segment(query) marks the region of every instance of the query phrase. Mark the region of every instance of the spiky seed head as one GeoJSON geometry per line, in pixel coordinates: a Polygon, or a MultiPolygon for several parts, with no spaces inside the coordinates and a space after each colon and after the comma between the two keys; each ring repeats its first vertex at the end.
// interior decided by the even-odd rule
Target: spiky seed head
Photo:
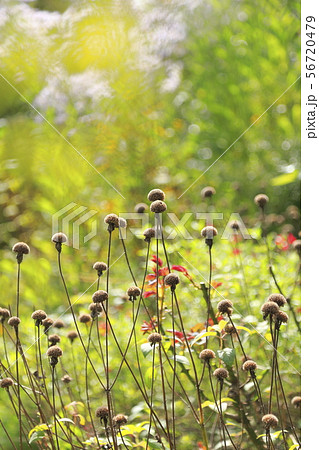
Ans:
{"type": "Polygon", "coordinates": [[[113,213],[112,213],[105,216],[104,221],[107,225],[111,225],[113,229],[119,227],[119,219],[117,215],[113,213]]]}
{"type": "Polygon", "coordinates": [[[53,326],[54,327],[60,329],[65,327],[65,324],[63,320],[59,319],[58,319],[54,321],[53,326]]]}
{"type": "Polygon", "coordinates": [[[63,232],[58,232],[53,235],[51,239],[54,243],[62,244],[67,242],[67,238],[66,234],[62,233],[63,232]]]}
{"type": "Polygon", "coordinates": [[[199,358],[205,362],[209,362],[211,359],[215,358],[215,352],[209,349],[205,349],[201,351],[199,355],[199,358]]]}
{"type": "Polygon", "coordinates": [[[278,419],[275,415],[271,414],[267,414],[262,417],[262,421],[266,429],[273,428],[277,427],[278,423],[278,419]]]}
{"type": "Polygon", "coordinates": [[[102,290],[98,290],[92,295],[92,299],[94,303],[101,303],[107,300],[108,298],[108,293],[106,291],[102,290]]]}
{"type": "Polygon", "coordinates": [[[13,386],[14,383],[12,379],[8,377],[7,378],[3,378],[0,382],[0,387],[3,388],[7,388],[7,389],[12,386],[13,386]]]}
{"type": "Polygon", "coordinates": [[[70,339],[71,343],[73,343],[73,342],[77,337],[78,339],[78,333],[74,330],[69,332],[68,331],[67,338],[70,339]]]}
{"type": "Polygon", "coordinates": [[[165,276],[164,281],[165,285],[170,286],[174,290],[178,283],[179,285],[180,280],[178,275],[174,273],[169,273],[169,274],[165,276]]]}
{"type": "Polygon", "coordinates": [[[154,345],[161,342],[162,340],[162,336],[158,333],[154,332],[156,333],[151,333],[148,337],[147,339],[150,344],[154,345]]]}
{"type": "Polygon", "coordinates": [[[102,274],[106,269],[107,271],[107,264],[103,262],[98,261],[93,264],[93,269],[94,269],[99,273],[97,274],[102,275],[102,274]]]}
{"type": "Polygon", "coordinates": [[[155,200],[157,201],[152,202],[150,206],[151,213],[152,212],[157,213],[161,213],[165,211],[167,209],[167,205],[163,201],[159,200],[155,200]]]}
{"type": "Polygon", "coordinates": [[[143,233],[143,234],[145,238],[145,242],[150,242],[153,237],[154,239],[156,232],[155,234],[155,230],[153,228],[150,228],[146,229],[143,233]]]}
{"type": "Polygon", "coordinates": [[[51,345],[55,345],[61,341],[61,340],[60,336],[56,334],[53,334],[48,337],[48,341],[49,341],[51,345]]]}
{"type": "Polygon", "coordinates": [[[139,203],[134,207],[134,211],[137,213],[141,214],[145,213],[146,209],[147,211],[148,206],[144,203],[139,203]]]}
{"type": "Polygon", "coordinates": [[[220,381],[224,380],[225,379],[229,376],[229,374],[227,370],[223,368],[217,368],[213,373],[214,376],[220,381]]]}
{"type": "Polygon", "coordinates": [[[26,243],[22,242],[19,242],[13,245],[15,246],[12,247],[12,251],[18,254],[22,255],[29,254],[30,252],[30,248],[26,243]]]}
{"type": "Polygon", "coordinates": [[[138,297],[139,297],[141,293],[141,289],[136,286],[133,286],[127,289],[127,294],[130,300],[134,300],[138,297]]]}
{"type": "Polygon", "coordinates": [[[204,200],[204,198],[209,198],[216,194],[216,190],[212,187],[210,186],[206,186],[208,187],[204,187],[201,191],[201,196],[204,200]]]}
{"type": "Polygon", "coordinates": [[[66,384],[69,384],[72,380],[72,379],[69,375],[65,374],[61,379],[62,382],[66,384]]]}
{"type": "Polygon", "coordinates": [[[152,189],[148,194],[148,199],[150,202],[154,202],[158,200],[163,201],[165,198],[165,193],[160,189],[152,189]]]}
{"type": "Polygon", "coordinates": [[[0,308],[0,322],[2,322],[2,323],[7,319],[10,317],[10,311],[8,309],[4,308],[0,308]]]}
{"type": "Polygon", "coordinates": [[[280,311],[280,310],[274,315],[274,319],[279,323],[287,323],[289,319],[289,318],[288,314],[283,311],[280,311]]]}
{"type": "Polygon", "coordinates": [[[224,332],[228,334],[234,334],[236,332],[236,328],[229,322],[225,325],[224,330],[224,332]]]}
{"type": "Polygon", "coordinates": [[[296,408],[299,408],[301,405],[301,396],[295,396],[291,401],[292,405],[296,408]]]}
{"type": "Polygon", "coordinates": [[[201,235],[206,239],[212,239],[219,234],[216,228],[212,226],[205,226],[201,231],[201,235]]]}
{"type": "Polygon", "coordinates": [[[263,194],[259,194],[255,196],[254,200],[255,204],[261,208],[262,209],[264,209],[265,205],[269,202],[269,197],[267,195],[263,194]]]}
{"type": "Polygon", "coordinates": [[[264,303],[261,308],[261,313],[262,311],[264,320],[270,315],[274,315],[279,312],[279,308],[278,304],[272,301],[268,301],[264,303]]]}
{"type": "Polygon", "coordinates": [[[125,425],[128,421],[128,417],[122,414],[117,414],[117,415],[113,417],[113,422],[115,426],[119,427],[125,425]]]}
{"type": "Polygon", "coordinates": [[[12,327],[17,328],[21,322],[20,318],[15,316],[14,316],[8,319],[8,325],[12,327]]]}
{"type": "Polygon", "coordinates": [[[246,361],[245,361],[242,367],[243,370],[246,371],[253,371],[257,370],[257,366],[256,362],[255,362],[252,360],[248,360],[246,361]]]}
{"type": "Polygon", "coordinates": [[[90,322],[91,320],[91,316],[88,314],[84,313],[79,316],[79,322],[82,323],[86,324],[90,322]]]}
{"type": "Polygon", "coordinates": [[[62,356],[63,354],[63,352],[61,348],[55,345],[53,346],[48,348],[48,349],[46,353],[48,357],[53,358],[58,358],[62,356]]]}
{"type": "Polygon", "coordinates": [[[286,299],[282,294],[274,293],[276,294],[272,294],[269,296],[267,301],[271,302],[275,302],[280,307],[284,306],[286,303],[286,299]]]}
{"type": "Polygon", "coordinates": [[[109,414],[108,408],[105,406],[100,406],[102,407],[98,407],[95,412],[96,417],[102,419],[107,419],[109,414]]]}
{"type": "Polygon", "coordinates": [[[46,319],[47,315],[43,310],[37,310],[32,313],[31,318],[40,323],[45,319],[46,319]]]}
{"type": "Polygon", "coordinates": [[[223,314],[227,314],[231,315],[232,313],[233,304],[230,300],[224,299],[218,303],[217,308],[219,312],[219,313],[223,314]]]}

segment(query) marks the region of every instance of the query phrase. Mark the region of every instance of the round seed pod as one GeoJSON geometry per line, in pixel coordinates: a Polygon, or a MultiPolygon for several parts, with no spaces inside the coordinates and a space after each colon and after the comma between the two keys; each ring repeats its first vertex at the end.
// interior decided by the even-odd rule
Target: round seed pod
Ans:
{"type": "Polygon", "coordinates": [[[54,327],[60,329],[65,327],[65,323],[62,321],[64,320],[58,319],[54,321],[53,326],[54,327]]]}
{"type": "Polygon", "coordinates": [[[233,305],[233,303],[229,300],[225,299],[221,301],[220,301],[217,306],[218,311],[222,314],[226,314],[231,315],[233,310],[232,311],[233,305]]]}
{"type": "Polygon", "coordinates": [[[69,375],[65,374],[61,379],[62,382],[66,384],[69,384],[72,380],[72,379],[69,375]]]}
{"type": "Polygon", "coordinates": [[[246,361],[245,361],[242,367],[243,370],[246,371],[253,371],[257,370],[257,366],[256,362],[255,362],[252,360],[248,360],[246,361]]]}
{"type": "Polygon", "coordinates": [[[272,301],[266,301],[262,306],[261,311],[263,314],[264,321],[269,315],[274,315],[279,312],[279,308],[278,304],[272,301]]]}
{"type": "Polygon", "coordinates": [[[147,339],[149,343],[152,343],[150,344],[154,345],[161,342],[162,340],[162,336],[158,333],[154,332],[156,333],[151,333],[148,337],[147,339]]]}
{"type": "Polygon", "coordinates": [[[107,264],[103,262],[98,261],[93,264],[93,269],[97,270],[98,276],[101,276],[106,269],[107,271],[107,264]]]}
{"type": "Polygon", "coordinates": [[[163,201],[165,198],[165,194],[162,190],[158,189],[152,189],[148,194],[148,199],[150,202],[154,202],[158,200],[163,201]]]}
{"type": "Polygon", "coordinates": [[[84,313],[79,316],[79,322],[85,324],[89,323],[91,320],[91,316],[88,314],[84,313]]]}
{"type": "Polygon", "coordinates": [[[205,362],[210,362],[211,359],[215,358],[215,352],[209,349],[205,349],[201,351],[199,355],[199,358],[205,362]]]}
{"type": "Polygon", "coordinates": [[[262,417],[262,421],[266,429],[274,428],[277,427],[278,423],[278,419],[275,415],[271,414],[267,414],[262,417]]]}
{"type": "Polygon", "coordinates": [[[150,228],[146,229],[143,233],[143,234],[145,238],[145,242],[150,242],[153,237],[154,239],[155,235],[155,230],[153,228],[150,228]]]}
{"type": "Polygon", "coordinates": [[[179,285],[180,280],[178,275],[174,273],[169,273],[169,274],[165,276],[164,281],[165,285],[170,286],[173,291],[176,287],[178,283],[179,285]]]}
{"type": "Polygon", "coordinates": [[[152,203],[151,202],[150,208],[151,212],[157,213],[161,213],[165,211],[167,209],[167,205],[162,201],[161,200],[157,200],[152,203]]]}
{"type": "Polygon", "coordinates": [[[288,313],[287,315],[284,311],[278,311],[274,316],[275,321],[281,324],[282,323],[287,323],[289,319],[288,313]]]}
{"type": "Polygon", "coordinates": [[[216,190],[212,187],[208,186],[206,187],[204,187],[201,191],[201,196],[203,199],[207,198],[211,198],[212,196],[216,194],[216,190]]]}
{"type": "Polygon", "coordinates": [[[225,333],[229,334],[233,334],[236,333],[236,328],[229,322],[225,325],[224,329],[225,333]]]}
{"type": "Polygon", "coordinates": [[[67,337],[71,342],[72,344],[77,337],[78,339],[78,333],[74,330],[69,332],[68,331],[67,337]]]}
{"type": "Polygon", "coordinates": [[[225,379],[229,376],[229,374],[227,370],[223,368],[217,368],[213,373],[213,374],[219,381],[223,381],[225,379]]]}
{"type": "Polygon", "coordinates": [[[148,208],[148,206],[144,203],[139,203],[134,207],[134,211],[137,213],[141,214],[145,213],[145,212],[148,208]]]}
{"type": "Polygon", "coordinates": [[[107,300],[108,298],[108,293],[106,291],[102,290],[98,290],[92,295],[92,299],[94,303],[101,303],[107,300]]]}
{"type": "Polygon", "coordinates": [[[67,238],[66,234],[62,233],[63,232],[58,232],[53,235],[51,239],[53,243],[57,243],[62,244],[67,242],[67,238]]]}
{"type": "Polygon", "coordinates": [[[205,226],[201,231],[202,238],[203,237],[207,239],[212,239],[219,234],[216,228],[212,226],[205,226]]]}
{"type": "Polygon", "coordinates": [[[43,327],[44,325],[44,329],[45,333],[51,326],[53,326],[54,321],[52,321],[54,320],[48,317],[46,317],[42,322],[43,327]]]}
{"type": "Polygon", "coordinates": [[[46,353],[48,357],[53,358],[58,358],[62,356],[63,354],[63,352],[61,348],[55,345],[53,346],[48,348],[47,353],[46,353]]]}
{"type": "Polygon", "coordinates": [[[235,231],[238,231],[240,228],[238,221],[234,220],[235,221],[230,222],[229,226],[235,231]]]}
{"type": "Polygon", "coordinates": [[[10,317],[10,311],[8,309],[4,308],[0,308],[0,322],[2,323],[7,319],[10,317]]]}
{"type": "Polygon", "coordinates": [[[42,310],[37,310],[32,313],[31,318],[35,320],[37,323],[37,325],[40,325],[45,318],[46,320],[47,314],[42,310]]]}
{"type": "Polygon", "coordinates": [[[95,412],[96,417],[102,419],[107,419],[109,414],[108,408],[105,406],[100,406],[102,407],[98,407],[95,412]]]}
{"type": "Polygon", "coordinates": [[[275,302],[280,307],[284,306],[286,303],[286,299],[283,295],[279,294],[275,293],[277,294],[272,294],[269,296],[267,301],[271,302],[275,302]]]}
{"type": "Polygon", "coordinates": [[[295,240],[292,244],[292,248],[300,254],[301,252],[301,240],[295,240]]]}
{"type": "Polygon", "coordinates": [[[99,316],[99,315],[103,310],[103,309],[100,303],[91,303],[89,306],[89,310],[93,319],[99,316]]]}
{"type": "Polygon", "coordinates": [[[21,322],[20,318],[15,316],[14,316],[8,319],[8,325],[14,328],[17,328],[21,322]]]}
{"type": "Polygon", "coordinates": [[[19,242],[13,245],[15,246],[12,247],[12,251],[18,254],[24,255],[25,254],[29,254],[30,252],[30,248],[26,243],[22,242],[19,242]]]}
{"type": "Polygon", "coordinates": [[[7,389],[12,386],[14,385],[14,383],[12,379],[8,377],[7,378],[3,378],[0,382],[0,386],[1,388],[5,388],[7,389]]]}
{"type": "Polygon", "coordinates": [[[267,195],[263,194],[259,194],[255,196],[254,200],[255,204],[261,208],[262,209],[264,209],[265,205],[269,202],[269,197],[267,195]]]}
{"type": "Polygon", "coordinates": [[[60,336],[56,334],[53,334],[48,337],[48,342],[50,342],[51,346],[54,346],[61,341],[61,340],[60,336]]]}
{"type": "Polygon", "coordinates": [[[140,296],[141,292],[141,289],[136,286],[131,286],[133,287],[128,288],[127,293],[129,300],[136,300],[136,298],[140,296]]]}
{"type": "Polygon", "coordinates": [[[121,217],[119,217],[119,228],[127,228],[127,223],[126,219],[125,219],[121,217]]]}
{"type": "Polygon", "coordinates": [[[299,408],[301,405],[301,396],[295,396],[291,401],[292,405],[296,408],[299,408]]]}
{"type": "Polygon", "coordinates": [[[113,231],[115,228],[119,228],[119,219],[117,215],[112,213],[113,214],[109,214],[104,218],[104,222],[108,225],[108,229],[109,231],[113,231]]]}
{"type": "Polygon", "coordinates": [[[128,417],[122,414],[117,414],[117,415],[113,417],[113,422],[115,426],[120,427],[124,425],[128,422],[128,417]]]}

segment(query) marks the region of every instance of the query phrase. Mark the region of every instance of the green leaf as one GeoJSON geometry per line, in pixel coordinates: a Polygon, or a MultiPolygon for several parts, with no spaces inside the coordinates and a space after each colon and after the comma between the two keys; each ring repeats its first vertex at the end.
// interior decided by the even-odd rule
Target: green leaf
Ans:
{"type": "Polygon", "coordinates": [[[203,338],[206,337],[212,336],[216,336],[218,334],[215,332],[211,332],[213,331],[205,332],[205,331],[201,333],[197,336],[196,337],[192,342],[191,345],[192,346],[197,342],[203,338]]]}
{"type": "MultiPolygon", "coordinates": [[[[185,365],[190,365],[190,363],[187,357],[180,355],[176,355],[175,358],[177,362],[182,364],[185,365]]],[[[170,356],[169,360],[170,359],[173,360],[174,358],[174,356],[170,356]]]]}
{"type": "Polygon", "coordinates": [[[292,171],[294,172],[283,174],[271,179],[271,184],[274,186],[280,186],[288,184],[294,182],[297,178],[299,174],[299,171],[297,170],[292,171]]]}
{"type": "Polygon", "coordinates": [[[30,438],[32,434],[40,431],[44,431],[49,429],[49,427],[45,424],[40,424],[38,425],[32,429],[30,431],[28,435],[29,439],[30,438]]]}
{"type": "Polygon", "coordinates": [[[153,349],[153,348],[150,343],[145,343],[141,345],[141,350],[145,358],[153,349]]]}
{"type": "Polygon", "coordinates": [[[56,419],[60,422],[68,422],[73,424],[74,426],[75,424],[71,419],[67,418],[58,418],[60,419],[56,419]]]}
{"type": "Polygon", "coordinates": [[[293,444],[289,449],[289,450],[293,450],[298,448],[299,446],[299,444],[293,444]]]}
{"type": "Polygon", "coordinates": [[[220,359],[229,367],[232,366],[233,363],[235,358],[235,353],[234,349],[229,348],[225,348],[221,350],[217,350],[217,354],[220,359]]]}

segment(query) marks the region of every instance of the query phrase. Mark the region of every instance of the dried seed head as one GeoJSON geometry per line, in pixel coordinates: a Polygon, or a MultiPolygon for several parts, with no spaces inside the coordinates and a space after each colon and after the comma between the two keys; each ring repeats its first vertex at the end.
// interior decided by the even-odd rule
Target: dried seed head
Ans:
{"type": "Polygon", "coordinates": [[[0,322],[2,322],[2,323],[7,319],[10,317],[10,311],[8,309],[4,308],[0,308],[0,322]]]}
{"type": "Polygon", "coordinates": [[[91,313],[91,317],[94,318],[98,317],[99,315],[103,310],[103,309],[100,303],[91,303],[89,306],[89,310],[91,313]]]}
{"type": "Polygon", "coordinates": [[[43,310],[37,310],[32,313],[31,318],[37,321],[39,324],[42,323],[43,320],[46,319],[47,315],[43,310]]]}
{"type": "Polygon", "coordinates": [[[155,230],[153,228],[150,228],[146,229],[143,233],[143,234],[145,238],[144,240],[147,242],[150,242],[153,237],[154,239],[155,235],[155,230]]]}
{"type": "Polygon", "coordinates": [[[95,412],[96,417],[102,419],[107,419],[109,414],[108,408],[106,406],[102,406],[98,408],[97,408],[95,412]]]}
{"type": "Polygon", "coordinates": [[[279,312],[279,308],[278,304],[272,301],[266,301],[262,306],[261,311],[263,314],[264,321],[269,315],[274,315],[279,312]]]}
{"type": "Polygon", "coordinates": [[[101,303],[107,300],[108,298],[108,293],[106,291],[102,290],[98,290],[92,295],[92,299],[94,303],[101,303]]]}
{"type": "Polygon", "coordinates": [[[280,307],[284,306],[286,302],[286,298],[283,295],[279,294],[271,294],[268,298],[267,302],[275,302],[280,307]]]}
{"type": "Polygon", "coordinates": [[[214,376],[220,381],[224,380],[225,379],[229,376],[229,374],[227,370],[223,368],[217,368],[213,373],[214,376]]]}
{"type": "Polygon", "coordinates": [[[233,303],[229,300],[225,299],[221,301],[220,301],[217,306],[218,311],[222,314],[226,314],[231,315],[232,313],[233,303]]]}
{"type": "Polygon", "coordinates": [[[66,234],[62,233],[63,232],[59,232],[57,233],[56,233],[52,236],[51,241],[55,243],[59,243],[60,244],[65,243],[67,242],[67,238],[66,234]]]}
{"type": "Polygon", "coordinates": [[[209,198],[216,194],[216,190],[212,187],[208,186],[206,187],[204,187],[201,192],[201,197],[204,198],[209,198]]]}
{"type": "Polygon", "coordinates": [[[61,348],[55,345],[53,346],[48,348],[47,353],[46,353],[48,357],[53,358],[58,358],[62,356],[63,354],[63,352],[61,348]]]}
{"type": "Polygon", "coordinates": [[[225,333],[230,334],[232,334],[236,332],[236,328],[229,322],[225,325],[224,329],[225,333]]]}
{"type": "Polygon", "coordinates": [[[135,212],[140,214],[145,213],[146,209],[147,211],[148,206],[144,203],[138,203],[134,208],[134,210],[135,212]]]}
{"type": "Polygon", "coordinates": [[[7,378],[3,378],[0,382],[0,387],[3,388],[8,388],[12,386],[13,386],[14,383],[12,379],[8,377],[7,378]]]}
{"type": "Polygon", "coordinates": [[[101,276],[103,272],[103,271],[107,270],[107,264],[103,262],[98,262],[100,261],[93,263],[93,269],[95,269],[97,271],[99,276],[101,276]]]}
{"type": "Polygon", "coordinates": [[[163,201],[165,198],[165,194],[162,190],[158,189],[152,189],[148,194],[148,199],[150,202],[154,202],[158,200],[163,201]]]}
{"type": "Polygon", "coordinates": [[[140,288],[136,287],[138,286],[133,286],[129,288],[128,287],[127,294],[130,300],[134,300],[138,297],[140,296],[141,292],[140,288]]]}
{"type": "Polygon", "coordinates": [[[79,322],[82,323],[86,324],[90,322],[91,320],[91,316],[88,314],[84,313],[79,316],[79,322]]]}
{"type": "Polygon", "coordinates": [[[299,408],[301,405],[301,396],[295,396],[291,401],[292,405],[296,408],[299,408]]]}
{"type": "Polygon", "coordinates": [[[13,245],[12,251],[20,255],[29,254],[30,252],[30,248],[26,243],[22,242],[19,242],[13,245]]]}
{"type": "Polygon", "coordinates": [[[123,218],[119,217],[119,228],[126,228],[127,226],[127,221],[123,218]]]}
{"type": "Polygon", "coordinates": [[[109,227],[110,230],[114,230],[114,228],[118,228],[119,226],[119,219],[117,215],[113,213],[111,214],[107,214],[109,215],[105,216],[104,221],[109,227]]]}
{"type": "Polygon", "coordinates": [[[238,231],[240,228],[238,221],[234,220],[235,221],[230,222],[229,226],[234,230],[238,231]]]}
{"type": "Polygon", "coordinates": [[[72,380],[72,379],[69,375],[65,374],[61,379],[62,382],[66,384],[69,384],[72,380]]]}
{"type": "Polygon", "coordinates": [[[67,337],[67,338],[71,339],[70,340],[72,344],[73,342],[77,337],[78,339],[78,334],[75,330],[73,331],[68,332],[67,337]]]}
{"type": "Polygon", "coordinates": [[[13,327],[16,328],[18,327],[21,322],[20,318],[19,318],[15,316],[14,316],[10,318],[9,317],[8,324],[8,325],[13,327]]]}
{"type": "Polygon", "coordinates": [[[42,321],[42,325],[44,326],[44,332],[47,332],[49,328],[51,328],[52,325],[53,327],[54,320],[48,317],[46,318],[42,321]]]}
{"type": "Polygon", "coordinates": [[[161,213],[165,211],[167,209],[167,205],[162,201],[161,200],[157,200],[152,203],[151,202],[150,208],[151,212],[157,213],[161,213]]]}
{"type": "Polygon", "coordinates": [[[262,421],[266,429],[273,428],[277,427],[278,423],[278,419],[275,415],[271,414],[267,414],[262,417],[262,421]]]}
{"type": "Polygon", "coordinates": [[[252,360],[248,360],[246,361],[245,361],[242,367],[243,370],[246,371],[255,371],[257,368],[257,363],[252,360]]]}
{"type": "Polygon", "coordinates": [[[292,248],[298,252],[302,251],[301,250],[301,240],[295,240],[292,244],[292,248]]]}
{"type": "Polygon", "coordinates": [[[207,239],[212,239],[219,234],[216,228],[212,226],[205,226],[201,231],[202,238],[203,237],[207,239]]]}
{"type": "Polygon", "coordinates": [[[199,357],[202,360],[206,362],[208,362],[212,359],[215,358],[215,352],[209,349],[204,349],[204,350],[200,352],[199,357]]]}
{"type": "Polygon", "coordinates": [[[264,209],[265,205],[269,202],[269,197],[267,195],[263,194],[259,194],[255,196],[254,200],[255,204],[261,208],[262,209],[264,209]]]}
{"type": "Polygon", "coordinates": [[[152,343],[150,344],[154,345],[161,342],[162,340],[162,336],[158,333],[151,333],[148,337],[147,339],[149,343],[152,343]]]}
{"type": "Polygon", "coordinates": [[[169,274],[165,276],[164,281],[165,285],[170,286],[173,291],[176,287],[178,283],[179,285],[180,280],[178,275],[174,273],[169,273],[169,274]]]}
{"type": "Polygon", "coordinates": [[[289,319],[288,313],[287,315],[284,311],[278,311],[274,316],[274,318],[276,322],[281,324],[282,323],[287,323],[289,319]]]}
{"type": "Polygon", "coordinates": [[[55,345],[61,341],[61,340],[60,336],[56,334],[53,334],[48,337],[48,341],[49,341],[51,345],[55,345]]]}
{"type": "Polygon", "coordinates": [[[128,417],[122,414],[119,414],[113,417],[113,422],[115,426],[119,427],[125,425],[128,421],[128,417]]]}
{"type": "Polygon", "coordinates": [[[60,329],[65,327],[65,323],[62,321],[64,320],[58,319],[54,321],[53,326],[54,327],[60,329]]]}

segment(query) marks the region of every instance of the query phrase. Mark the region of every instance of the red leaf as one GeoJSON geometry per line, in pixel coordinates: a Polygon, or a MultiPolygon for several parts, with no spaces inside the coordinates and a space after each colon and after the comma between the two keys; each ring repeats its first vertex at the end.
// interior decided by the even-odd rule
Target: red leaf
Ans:
{"type": "Polygon", "coordinates": [[[148,291],[147,291],[143,293],[143,297],[146,298],[151,296],[156,295],[156,291],[152,290],[148,291]]]}
{"type": "Polygon", "coordinates": [[[165,276],[169,274],[169,271],[167,267],[166,267],[159,269],[158,274],[160,276],[165,276]]]}
{"type": "Polygon", "coordinates": [[[177,265],[173,265],[172,268],[172,270],[174,270],[185,273],[186,274],[188,273],[186,268],[182,267],[184,266],[177,265]]]}
{"type": "Polygon", "coordinates": [[[158,265],[161,267],[163,265],[163,261],[159,258],[157,259],[156,255],[154,255],[151,257],[151,261],[155,263],[158,261],[158,265]]]}
{"type": "Polygon", "coordinates": [[[296,237],[291,233],[289,233],[288,236],[287,240],[290,245],[296,240],[296,237]]]}

